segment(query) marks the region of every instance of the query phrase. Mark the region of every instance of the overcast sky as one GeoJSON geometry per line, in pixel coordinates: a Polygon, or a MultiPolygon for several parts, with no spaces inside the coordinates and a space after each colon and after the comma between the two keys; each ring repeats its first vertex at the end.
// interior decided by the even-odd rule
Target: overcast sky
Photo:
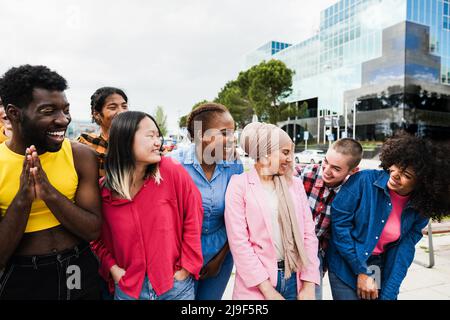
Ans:
{"type": "Polygon", "coordinates": [[[73,118],[79,120],[90,119],[90,96],[100,86],[116,86],[124,89],[128,96],[131,109],[138,109],[152,113],[157,105],[163,106],[168,116],[169,128],[176,128],[179,116],[186,114],[197,101],[213,99],[226,82],[235,78],[243,65],[245,55],[266,42],[273,40],[296,43],[310,37],[318,29],[321,10],[338,0],[182,0],[119,0],[82,0],[74,1],[58,0],[20,1],[0,0],[0,75],[12,66],[24,64],[44,64],[57,71],[68,80],[70,88],[67,92],[73,118]]]}

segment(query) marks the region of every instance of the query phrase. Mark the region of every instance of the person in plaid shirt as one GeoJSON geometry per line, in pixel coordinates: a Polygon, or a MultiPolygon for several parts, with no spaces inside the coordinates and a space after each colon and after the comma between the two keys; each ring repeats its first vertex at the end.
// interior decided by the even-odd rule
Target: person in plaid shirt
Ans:
{"type": "MultiPolygon", "coordinates": [[[[120,113],[128,110],[128,98],[122,89],[111,87],[103,87],[98,89],[97,89],[91,97],[91,112],[92,122],[94,122],[100,126],[100,134],[92,133],[82,133],[77,139],[77,141],[90,147],[96,154],[99,166],[99,176],[100,178],[105,176],[104,162],[108,145],[109,133],[113,118],[120,113]]],[[[113,296],[109,292],[108,287],[105,281],[102,281],[102,300],[113,300],[113,296]]]]}
{"type": "Polygon", "coordinates": [[[327,248],[331,229],[330,224],[331,204],[335,196],[338,192],[349,176],[355,173],[359,170],[358,166],[362,158],[363,149],[360,143],[353,139],[348,138],[344,138],[333,143],[327,152],[322,164],[316,164],[296,167],[297,171],[301,178],[305,189],[316,226],[316,232],[319,242],[319,252],[321,280],[321,285],[316,287],[316,300],[322,300],[322,282],[323,276],[326,271],[325,251],[327,248]]]}
{"type": "Polygon", "coordinates": [[[78,137],[77,141],[90,147],[96,154],[99,164],[99,176],[102,177],[105,175],[104,166],[104,161],[108,144],[109,132],[113,118],[120,113],[128,110],[128,99],[123,90],[112,87],[103,87],[96,90],[96,91],[91,97],[91,111],[92,121],[99,125],[101,130],[100,134],[88,133],[83,133],[78,137]]]}

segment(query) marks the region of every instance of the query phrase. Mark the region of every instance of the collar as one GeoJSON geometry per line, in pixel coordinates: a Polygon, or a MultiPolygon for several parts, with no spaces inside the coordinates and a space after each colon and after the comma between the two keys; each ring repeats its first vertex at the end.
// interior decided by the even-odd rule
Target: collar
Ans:
{"type": "Polygon", "coordinates": [[[252,167],[248,172],[248,182],[251,184],[255,184],[260,182],[259,177],[259,176],[255,167],[253,165],[252,167]]]}
{"type": "Polygon", "coordinates": [[[323,172],[323,168],[320,164],[318,171],[317,172],[317,178],[316,176],[314,187],[317,188],[322,188],[324,187],[330,191],[335,191],[333,192],[338,193],[345,181],[341,184],[335,187],[327,187],[322,177],[323,172]]]}
{"type": "MultiPolygon", "coordinates": [[[[186,150],[186,151],[183,158],[183,163],[186,164],[190,164],[199,167],[200,163],[197,157],[196,151],[196,147],[195,143],[192,143],[186,150]]],[[[235,161],[226,161],[220,160],[216,162],[216,166],[226,168],[230,167],[231,164],[235,163],[235,161]]]]}
{"type": "Polygon", "coordinates": [[[388,172],[384,170],[379,172],[381,172],[381,173],[377,180],[373,183],[373,185],[383,190],[386,195],[390,197],[389,190],[387,184],[390,177],[388,172]]]}

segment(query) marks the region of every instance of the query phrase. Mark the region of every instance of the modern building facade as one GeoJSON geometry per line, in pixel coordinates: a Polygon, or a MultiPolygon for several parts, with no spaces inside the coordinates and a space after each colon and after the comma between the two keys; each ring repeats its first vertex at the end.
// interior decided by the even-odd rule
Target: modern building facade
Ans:
{"type": "Polygon", "coordinates": [[[302,103],[307,100],[312,117],[279,123],[292,135],[303,138],[303,131],[308,130],[314,139],[323,140],[325,133],[325,125],[336,124],[336,128],[329,128],[337,139],[344,132],[351,137],[354,131],[357,139],[382,141],[400,127],[433,138],[450,137],[450,0],[341,0],[321,12],[320,27],[318,33],[303,42],[289,46],[274,53],[260,55],[259,62],[255,53],[249,55],[253,59],[246,59],[246,69],[263,60],[278,59],[295,71],[292,94],[285,101],[289,103],[302,103]],[[331,121],[320,115],[334,114],[337,121],[331,121]],[[353,129],[354,118],[356,125],[353,129]]]}

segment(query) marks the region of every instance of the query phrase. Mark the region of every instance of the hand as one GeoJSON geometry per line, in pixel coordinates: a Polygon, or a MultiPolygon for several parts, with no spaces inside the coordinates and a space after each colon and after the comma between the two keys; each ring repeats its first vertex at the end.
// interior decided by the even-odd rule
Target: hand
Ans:
{"type": "Polygon", "coordinates": [[[285,299],[276,289],[272,287],[272,290],[269,290],[264,296],[266,300],[285,300],[285,299]]]}
{"type": "Polygon", "coordinates": [[[200,274],[200,280],[203,280],[209,278],[216,277],[219,273],[221,269],[223,263],[223,259],[219,256],[217,256],[211,260],[201,269],[200,274]]]}
{"type": "Polygon", "coordinates": [[[34,182],[34,178],[32,172],[33,163],[32,162],[31,152],[30,148],[26,148],[25,158],[23,164],[22,172],[20,178],[19,194],[21,195],[23,200],[27,202],[31,203],[35,200],[36,196],[34,182]]]}
{"type": "Polygon", "coordinates": [[[116,265],[114,265],[110,270],[111,275],[115,283],[117,284],[125,274],[126,272],[125,270],[121,268],[116,265]]]}
{"type": "Polygon", "coordinates": [[[183,268],[175,272],[174,277],[175,280],[179,281],[183,281],[187,279],[190,276],[190,272],[183,268]]]}
{"type": "Polygon", "coordinates": [[[264,296],[266,300],[285,300],[285,299],[271,284],[269,280],[265,280],[265,281],[261,283],[258,287],[261,292],[264,296]]]}
{"type": "Polygon", "coordinates": [[[311,282],[307,282],[305,281],[304,280],[303,285],[298,295],[297,300],[314,300],[316,299],[315,294],[315,284],[311,282]]]}
{"type": "Polygon", "coordinates": [[[30,149],[33,167],[31,168],[31,172],[33,176],[34,180],[35,194],[37,198],[45,201],[51,197],[55,194],[55,190],[49,181],[46,174],[41,165],[39,157],[34,146],[32,146],[28,149],[30,149]]]}
{"type": "Polygon", "coordinates": [[[369,300],[373,300],[378,299],[378,290],[376,282],[373,278],[365,274],[360,274],[358,275],[357,284],[357,294],[360,299],[369,300]]]}

